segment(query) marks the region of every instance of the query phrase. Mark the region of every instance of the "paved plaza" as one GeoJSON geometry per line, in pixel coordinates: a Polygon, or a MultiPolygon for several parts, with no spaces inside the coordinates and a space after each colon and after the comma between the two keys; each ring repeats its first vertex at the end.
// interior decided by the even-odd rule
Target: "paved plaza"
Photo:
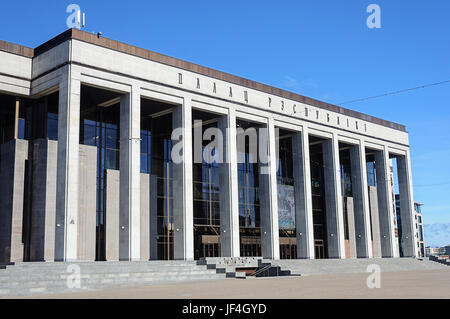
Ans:
{"type": "Polygon", "coordinates": [[[250,298],[260,299],[269,298],[281,299],[302,298],[432,298],[450,298],[450,270],[428,270],[389,272],[381,273],[381,288],[368,289],[366,282],[370,273],[330,274],[311,275],[297,277],[245,279],[246,280],[230,279],[145,286],[133,288],[119,288],[81,293],[39,296],[36,298],[90,298],[129,298],[182,299],[223,299],[232,297],[233,299],[250,298]]]}

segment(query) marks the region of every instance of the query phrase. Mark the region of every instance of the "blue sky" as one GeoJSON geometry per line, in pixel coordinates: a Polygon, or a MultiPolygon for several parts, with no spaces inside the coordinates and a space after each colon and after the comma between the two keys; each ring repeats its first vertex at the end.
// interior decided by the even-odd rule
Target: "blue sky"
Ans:
{"type": "MultiPolygon", "coordinates": [[[[450,79],[450,0],[419,1],[409,0],[386,1],[376,0],[366,1],[358,0],[338,1],[332,0],[296,1],[83,1],[3,1],[0,23],[0,39],[34,47],[66,30],[67,4],[78,3],[86,14],[86,30],[92,32],[102,31],[104,36],[289,90],[332,103],[337,103],[450,79]],[[381,29],[369,29],[366,25],[366,7],[374,2],[381,7],[381,29]]],[[[415,199],[424,203],[424,223],[450,223],[450,83],[442,85],[343,106],[406,125],[410,135],[415,199]]]]}

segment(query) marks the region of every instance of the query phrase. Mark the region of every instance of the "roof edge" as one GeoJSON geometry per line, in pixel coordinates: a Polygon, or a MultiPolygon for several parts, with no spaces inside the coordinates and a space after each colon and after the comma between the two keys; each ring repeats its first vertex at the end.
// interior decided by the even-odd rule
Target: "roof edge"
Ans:
{"type": "Polygon", "coordinates": [[[34,49],[24,46],[10,42],[0,40],[0,51],[1,51],[22,56],[29,58],[33,58],[34,56],[34,49]]]}
{"type": "Polygon", "coordinates": [[[74,39],[142,58],[206,76],[273,95],[320,108],[326,110],[362,120],[401,131],[406,132],[406,128],[404,125],[389,121],[345,108],[329,103],[295,93],[258,82],[203,66],[183,60],[165,55],[101,36],[100,38],[95,34],[75,29],[69,29],[32,50],[29,48],[3,41],[0,41],[0,50],[29,57],[37,56],[62,43],[70,39],[74,39]]]}

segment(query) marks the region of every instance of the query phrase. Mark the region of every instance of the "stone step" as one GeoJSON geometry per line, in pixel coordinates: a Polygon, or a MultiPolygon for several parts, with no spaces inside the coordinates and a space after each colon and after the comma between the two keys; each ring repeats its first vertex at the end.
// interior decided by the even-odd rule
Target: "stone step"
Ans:
{"type": "Polygon", "coordinates": [[[182,266],[157,266],[153,265],[145,266],[106,266],[102,267],[96,266],[90,266],[74,264],[69,264],[63,267],[47,267],[25,268],[20,268],[8,267],[4,270],[0,270],[0,274],[7,272],[22,272],[37,271],[41,272],[52,271],[66,271],[69,267],[74,265],[78,266],[83,270],[97,270],[101,269],[103,270],[122,271],[131,269],[142,270],[153,270],[168,269],[172,270],[181,269],[207,269],[207,266],[196,265],[182,266]]]}
{"type": "MultiPolygon", "coordinates": [[[[194,269],[198,269],[207,270],[206,266],[188,266],[166,267],[157,267],[153,266],[145,267],[92,267],[80,266],[80,272],[116,272],[131,271],[129,272],[138,271],[159,271],[163,270],[172,271],[178,271],[194,269]]],[[[69,268],[68,267],[54,268],[41,268],[43,269],[23,268],[19,269],[13,268],[8,268],[5,270],[0,270],[0,276],[3,274],[16,274],[33,272],[38,273],[46,273],[50,272],[55,273],[63,273],[67,272],[69,268]]]]}
{"type": "Polygon", "coordinates": [[[368,266],[374,264],[380,266],[382,272],[386,272],[410,270],[418,270],[439,269],[443,267],[440,264],[432,261],[412,258],[361,258],[357,259],[323,259],[309,260],[305,259],[289,260],[279,260],[273,261],[273,264],[279,266],[283,269],[290,269],[292,275],[309,274],[336,273],[361,273],[366,272],[368,266]]]}
{"type": "Polygon", "coordinates": [[[31,287],[29,286],[25,286],[10,288],[0,286],[0,298],[31,295],[44,294],[67,293],[71,293],[100,290],[109,288],[130,287],[137,287],[145,285],[166,284],[171,283],[197,281],[211,280],[224,279],[225,277],[214,275],[208,276],[203,275],[199,276],[181,277],[173,278],[175,277],[157,279],[153,280],[137,281],[130,280],[122,282],[98,282],[86,284],[82,284],[82,289],[74,288],[68,288],[66,282],[49,285],[43,285],[31,287]]]}
{"type": "Polygon", "coordinates": [[[198,261],[198,265],[206,265],[207,269],[215,269],[218,274],[226,274],[226,278],[245,278],[249,276],[255,276],[259,277],[268,276],[289,276],[292,272],[287,269],[281,269],[280,266],[272,265],[272,260],[265,259],[261,257],[252,257],[230,258],[204,258],[198,261]],[[247,274],[254,269],[254,273],[249,275],[247,274]]]}
{"type": "Polygon", "coordinates": [[[59,268],[65,268],[69,265],[74,264],[87,267],[97,267],[101,268],[108,267],[180,267],[195,266],[198,264],[194,262],[178,262],[175,261],[171,262],[109,262],[72,262],[74,263],[67,262],[61,263],[53,262],[45,263],[47,262],[37,263],[24,263],[13,265],[6,265],[7,269],[36,269],[59,268]]]}
{"type": "Polygon", "coordinates": [[[147,262],[134,262],[60,263],[22,263],[0,270],[0,297],[27,295],[42,293],[75,292],[67,287],[67,281],[73,276],[73,272],[67,272],[67,266],[75,264],[80,266],[80,278],[82,287],[86,289],[102,289],[106,287],[135,286],[162,283],[198,280],[225,279],[227,274],[218,274],[215,269],[207,269],[206,265],[199,265],[194,261],[170,261],[158,262],[151,261],[147,262]]]}
{"type": "MultiPolygon", "coordinates": [[[[216,274],[215,270],[197,270],[193,269],[195,270],[177,271],[175,272],[171,271],[147,272],[134,272],[112,273],[104,272],[106,273],[100,273],[102,272],[87,274],[82,272],[80,275],[80,278],[122,278],[139,277],[137,278],[146,277],[154,277],[172,275],[182,275],[203,274],[207,275],[212,274],[216,274]]],[[[30,274],[18,276],[6,276],[0,277],[0,283],[2,284],[10,282],[24,282],[36,280],[59,280],[67,278],[72,275],[68,273],[62,274],[41,274],[30,274]]]]}
{"type": "MultiPolygon", "coordinates": [[[[111,284],[122,283],[143,283],[157,281],[179,280],[193,278],[216,278],[218,279],[226,277],[217,274],[193,273],[187,273],[183,274],[164,274],[145,276],[147,275],[139,276],[134,276],[98,277],[80,278],[81,286],[95,287],[99,284],[103,284],[107,283],[111,284]]],[[[67,281],[67,278],[44,278],[40,279],[37,279],[25,281],[17,281],[15,280],[10,282],[2,283],[1,289],[27,287],[47,287],[60,284],[66,285],[67,281]]]]}

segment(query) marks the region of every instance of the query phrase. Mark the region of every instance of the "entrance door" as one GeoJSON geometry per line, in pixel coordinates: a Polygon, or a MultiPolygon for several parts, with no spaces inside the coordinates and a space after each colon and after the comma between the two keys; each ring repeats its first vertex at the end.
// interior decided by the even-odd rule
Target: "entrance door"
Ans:
{"type": "Polygon", "coordinates": [[[260,237],[256,236],[241,236],[240,255],[243,257],[254,257],[261,256],[261,244],[260,237]]]}
{"type": "Polygon", "coordinates": [[[158,260],[173,260],[174,256],[174,242],[173,223],[174,225],[172,188],[173,180],[171,174],[171,166],[169,162],[165,163],[164,176],[163,178],[157,178],[158,188],[158,260]]]}
{"type": "Polygon", "coordinates": [[[318,259],[322,259],[326,258],[325,256],[325,252],[324,241],[322,240],[315,240],[315,258],[318,259]]]}
{"type": "Polygon", "coordinates": [[[220,257],[220,208],[219,193],[220,189],[219,176],[219,164],[215,161],[211,152],[205,152],[205,146],[203,146],[203,158],[202,163],[193,163],[193,204],[194,226],[194,258],[199,259],[205,257],[220,257]]]}
{"type": "Polygon", "coordinates": [[[285,244],[280,244],[280,258],[283,259],[297,259],[297,244],[295,243],[290,242],[285,244]]]}

